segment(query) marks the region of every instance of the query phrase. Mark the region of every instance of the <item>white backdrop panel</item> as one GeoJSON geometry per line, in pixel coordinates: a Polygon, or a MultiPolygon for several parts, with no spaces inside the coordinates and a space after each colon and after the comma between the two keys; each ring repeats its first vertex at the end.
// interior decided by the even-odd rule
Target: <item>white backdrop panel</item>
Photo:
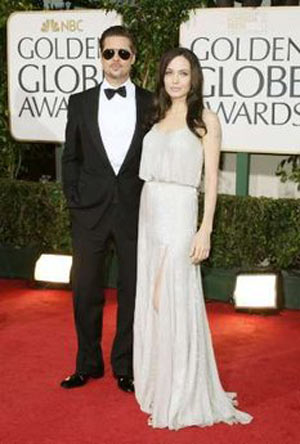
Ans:
{"type": "Polygon", "coordinates": [[[20,12],[11,15],[8,21],[8,57],[10,126],[12,135],[15,139],[25,141],[64,142],[68,98],[71,93],[79,92],[92,87],[101,81],[102,75],[99,54],[99,38],[104,30],[112,25],[121,24],[121,17],[114,12],[106,13],[100,10],[74,10],[66,11],[20,12]]]}
{"type": "Polygon", "coordinates": [[[275,8],[261,7],[259,8],[223,8],[199,9],[191,12],[189,20],[180,26],[180,45],[192,49],[199,59],[204,71],[205,104],[219,114],[223,129],[223,150],[265,153],[300,153],[300,7],[279,7],[275,8]]]}

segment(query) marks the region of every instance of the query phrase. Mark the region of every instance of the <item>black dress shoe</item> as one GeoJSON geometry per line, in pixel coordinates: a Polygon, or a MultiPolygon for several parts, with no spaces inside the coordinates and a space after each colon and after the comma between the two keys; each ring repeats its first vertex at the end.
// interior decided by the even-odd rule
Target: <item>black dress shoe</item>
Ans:
{"type": "Polygon", "coordinates": [[[77,372],[70,376],[69,376],[62,381],[60,385],[64,388],[69,389],[84,386],[90,378],[94,378],[95,379],[103,377],[103,373],[92,373],[94,374],[81,373],[77,372]]]}
{"type": "Polygon", "coordinates": [[[133,393],[135,391],[134,386],[133,378],[128,376],[117,376],[118,386],[119,388],[125,392],[129,393],[133,393]]]}

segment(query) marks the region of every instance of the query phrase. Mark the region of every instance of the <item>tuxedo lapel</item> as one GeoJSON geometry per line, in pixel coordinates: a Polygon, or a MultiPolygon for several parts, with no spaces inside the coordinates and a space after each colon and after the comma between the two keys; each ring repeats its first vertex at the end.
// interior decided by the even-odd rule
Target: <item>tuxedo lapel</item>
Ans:
{"type": "Polygon", "coordinates": [[[98,119],[99,103],[100,97],[100,91],[102,83],[96,88],[95,93],[91,97],[91,101],[89,105],[90,107],[89,111],[90,121],[90,126],[94,141],[99,153],[101,156],[103,161],[107,167],[110,167],[113,172],[114,172],[106,152],[101,135],[98,119]]]}
{"type": "Polygon", "coordinates": [[[140,134],[142,127],[142,101],[139,88],[137,86],[136,88],[136,123],[135,128],[131,142],[131,143],[128,150],[124,160],[122,164],[118,174],[120,174],[126,166],[132,157],[134,156],[136,148],[139,144],[138,142],[140,138],[140,134]]]}

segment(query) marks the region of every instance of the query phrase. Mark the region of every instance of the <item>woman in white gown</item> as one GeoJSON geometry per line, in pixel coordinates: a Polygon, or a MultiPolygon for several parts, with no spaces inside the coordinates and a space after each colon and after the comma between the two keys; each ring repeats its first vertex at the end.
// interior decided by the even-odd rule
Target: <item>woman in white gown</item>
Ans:
{"type": "Polygon", "coordinates": [[[155,428],[178,429],[192,425],[205,426],[220,422],[233,423],[249,423],[253,417],[235,408],[234,393],[225,393],[220,382],[216,365],[203,297],[200,269],[196,264],[208,257],[217,193],[217,180],[221,133],[219,121],[216,114],[203,108],[202,87],[204,81],[197,57],[186,48],[176,48],[165,53],[160,61],[159,77],[156,94],[156,125],[145,135],[139,176],[145,181],[141,196],[139,224],[137,289],[134,328],[134,360],[135,394],[142,410],[150,415],[147,423],[155,428]],[[198,196],[203,159],[205,166],[205,190],[204,215],[197,232],[198,196]]]}

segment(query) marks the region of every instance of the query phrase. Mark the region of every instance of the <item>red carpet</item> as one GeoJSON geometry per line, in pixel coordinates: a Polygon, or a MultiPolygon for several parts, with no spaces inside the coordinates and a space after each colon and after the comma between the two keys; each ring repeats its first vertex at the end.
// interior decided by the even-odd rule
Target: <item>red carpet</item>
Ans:
{"type": "Polygon", "coordinates": [[[82,388],[66,391],[59,387],[59,381],[73,370],[76,346],[73,324],[70,292],[53,290],[33,290],[28,288],[25,282],[0,280],[0,342],[1,346],[0,407],[0,444],[7,444],[227,444],[298,444],[300,440],[300,311],[284,311],[278,316],[265,317],[256,315],[237,314],[230,305],[223,303],[208,303],[207,308],[222,382],[227,391],[238,391],[240,407],[254,416],[254,422],[247,426],[230,426],[222,424],[202,429],[194,427],[176,432],[150,429],[146,424],[146,417],[139,409],[133,396],[118,391],[109,366],[109,355],[115,320],[115,291],[108,291],[104,322],[104,348],[106,363],[106,374],[103,379],[92,381],[82,388]]]}

